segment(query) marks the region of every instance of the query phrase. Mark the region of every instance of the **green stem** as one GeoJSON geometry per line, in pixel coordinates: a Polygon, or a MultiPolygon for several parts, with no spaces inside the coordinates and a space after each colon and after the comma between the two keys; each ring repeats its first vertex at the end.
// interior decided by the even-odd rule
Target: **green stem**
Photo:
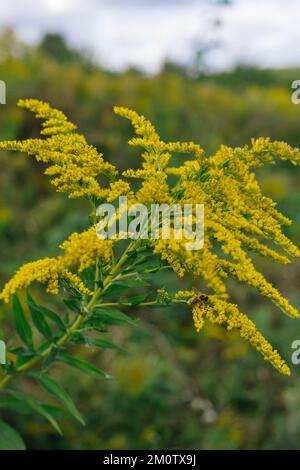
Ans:
{"type": "MultiPolygon", "coordinates": [[[[120,258],[117,264],[114,265],[110,273],[105,280],[102,288],[96,287],[92,297],[82,313],[78,316],[65,334],[56,342],[55,347],[60,348],[64,346],[75,332],[77,331],[82,323],[93,309],[97,301],[114,280],[115,275],[128,259],[128,252],[136,246],[140,240],[130,243],[120,258]]],[[[53,345],[51,345],[43,351],[39,356],[36,356],[26,363],[14,369],[13,374],[5,375],[0,382],[0,391],[18,374],[25,372],[50,354],[53,348],[53,345]]]]}
{"type": "MultiPolygon", "coordinates": [[[[112,302],[108,303],[102,303],[98,305],[94,305],[94,307],[115,307],[130,306],[134,306],[130,303],[126,302],[122,303],[118,302],[112,302]]],[[[149,301],[147,302],[142,302],[135,306],[138,307],[144,307],[156,305],[163,305],[159,302],[155,301],[149,301]]],[[[175,303],[181,303],[185,304],[188,302],[184,300],[174,299],[172,299],[170,303],[165,305],[170,305],[170,306],[175,303]]]]}

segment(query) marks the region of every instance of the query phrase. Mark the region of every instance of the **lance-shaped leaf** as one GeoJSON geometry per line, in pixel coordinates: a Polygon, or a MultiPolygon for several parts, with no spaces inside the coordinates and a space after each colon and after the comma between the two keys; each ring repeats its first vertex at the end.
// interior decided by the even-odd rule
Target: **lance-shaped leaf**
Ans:
{"type": "Polygon", "coordinates": [[[6,423],[4,421],[0,420],[0,450],[26,450],[26,447],[20,435],[10,426],[6,423]]]}
{"type": "Polygon", "coordinates": [[[73,401],[69,395],[58,382],[53,379],[45,374],[31,373],[30,376],[37,380],[44,389],[61,402],[73,417],[77,420],[83,425],[86,425],[82,417],[73,401]]]}
{"type": "Polygon", "coordinates": [[[27,320],[21,304],[17,295],[18,294],[14,294],[12,303],[13,307],[13,311],[14,321],[16,328],[18,334],[20,338],[29,349],[32,350],[34,349],[32,334],[31,328],[27,320]]]}
{"type": "Polygon", "coordinates": [[[101,338],[87,338],[87,341],[90,346],[93,346],[105,349],[113,349],[121,351],[124,351],[124,349],[118,345],[109,341],[105,340],[101,338]]]}
{"type": "Polygon", "coordinates": [[[43,311],[40,308],[35,302],[29,292],[27,292],[27,304],[30,311],[33,322],[38,331],[47,339],[50,341],[52,340],[52,333],[51,329],[45,319],[43,311]]]}
{"type": "MultiPolygon", "coordinates": [[[[29,301],[30,305],[34,305],[32,306],[39,311],[43,316],[48,318],[54,323],[55,323],[59,330],[66,332],[66,327],[64,323],[58,314],[49,309],[48,308],[41,305],[37,304],[29,293],[27,293],[27,301],[29,301]]],[[[31,307],[28,304],[29,308],[31,307]]]]}
{"type": "Polygon", "coordinates": [[[72,311],[76,313],[81,313],[81,306],[80,301],[79,301],[76,299],[64,299],[63,301],[66,306],[72,311]]]}
{"type": "Polygon", "coordinates": [[[105,296],[115,295],[119,292],[130,288],[136,288],[142,286],[149,286],[149,283],[138,275],[136,275],[136,276],[132,278],[124,279],[117,280],[110,285],[105,291],[105,296]]]}
{"type": "Polygon", "coordinates": [[[47,420],[48,420],[53,427],[58,433],[58,434],[62,435],[62,432],[56,420],[52,415],[48,408],[32,399],[26,395],[21,392],[13,390],[8,390],[8,393],[13,396],[19,399],[23,402],[25,406],[29,407],[32,411],[34,411],[39,414],[47,420]]]}
{"type": "Polygon", "coordinates": [[[122,312],[113,308],[97,307],[93,310],[91,319],[98,319],[104,323],[118,324],[122,324],[127,323],[132,325],[136,325],[136,324],[132,319],[122,312]]]}
{"type": "Polygon", "coordinates": [[[39,307],[40,309],[44,314],[47,317],[55,323],[60,330],[65,332],[66,331],[66,327],[64,323],[58,314],[57,314],[51,310],[45,307],[40,305],[39,307]]]}
{"type": "Polygon", "coordinates": [[[70,365],[71,366],[75,367],[84,372],[99,378],[110,379],[111,377],[107,374],[101,370],[92,365],[88,362],[84,360],[77,358],[71,356],[63,353],[61,353],[58,358],[59,360],[64,362],[70,365]]]}

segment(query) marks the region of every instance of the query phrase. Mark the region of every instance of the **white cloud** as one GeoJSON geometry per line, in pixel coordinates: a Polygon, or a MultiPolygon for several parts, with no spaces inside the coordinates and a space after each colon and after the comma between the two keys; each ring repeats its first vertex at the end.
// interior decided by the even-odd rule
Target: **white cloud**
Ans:
{"type": "Polygon", "coordinates": [[[266,67],[270,67],[291,66],[300,65],[300,59],[297,48],[297,44],[300,44],[300,30],[299,26],[300,8],[300,4],[298,0],[290,0],[283,2],[279,0],[239,0],[233,9],[227,9],[223,13],[223,27],[221,37],[223,44],[222,50],[216,52],[212,58],[214,66],[218,68],[228,67],[236,62],[253,63],[266,67]]]}
{"type": "MultiPolygon", "coordinates": [[[[64,34],[71,43],[79,47],[88,49],[108,66],[117,69],[133,64],[149,71],[157,70],[166,56],[182,61],[190,60],[193,52],[193,47],[206,31],[205,20],[208,10],[204,0],[38,0],[9,0],[0,16],[0,26],[11,25],[26,41],[37,42],[45,31],[58,31],[64,34]]],[[[300,2],[296,0],[236,0],[233,7],[220,8],[223,26],[219,33],[223,47],[211,54],[211,65],[215,68],[226,68],[237,62],[256,63],[265,66],[286,66],[299,64],[297,46],[300,42],[300,30],[297,19],[300,15],[300,2]]]]}

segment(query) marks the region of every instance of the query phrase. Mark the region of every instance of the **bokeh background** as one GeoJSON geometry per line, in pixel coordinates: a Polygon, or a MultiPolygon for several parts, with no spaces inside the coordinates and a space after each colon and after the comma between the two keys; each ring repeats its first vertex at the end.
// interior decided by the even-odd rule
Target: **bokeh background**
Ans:
{"type": "MultiPolygon", "coordinates": [[[[298,2],[269,0],[252,1],[134,0],[46,0],[11,0],[1,8],[0,29],[0,78],[7,84],[7,104],[0,106],[0,139],[20,139],[37,135],[39,126],[36,120],[16,107],[17,99],[30,97],[42,99],[62,109],[106,158],[123,168],[137,164],[126,143],[130,134],[130,127],[112,113],[115,104],[131,107],[153,120],[164,140],[196,140],[211,154],[222,144],[237,146],[246,144],[252,137],[267,136],[300,147],[300,106],[291,104],[291,82],[300,77],[298,2]]],[[[195,332],[188,309],[134,310],[140,319],[138,328],[114,327],[109,336],[122,347],[121,351],[85,349],[79,352],[115,377],[111,382],[101,382],[72,371],[55,370],[87,419],[87,426],[83,428],[67,420],[63,421],[64,437],[57,437],[51,428],[37,417],[0,411],[22,434],[31,449],[300,449],[300,366],[291,365],[291,343],[300,337],[300,323],[285,317],[252,290],[240,285],[231,285],[232,296],[279,350],[292,367],[292,378],[283,378],[233,332],[229,334],[217,326],[207,327],[200,335],[195,332]]],[[[57,253],[57,245],[74,230],[81,231],[88,223],[85,204],[54,193],[39,163],[22,155],[0,152],[0,280],[2,285],[21,263],[57,253]]],[[[264,190],[295,223],[286,232],[300,245],[300,198],[298,170],[282,163],[262,170],[259,177],[264,190]]],[[[284,268],[258,259],[259,267],[294,304],[300,306],[299,290],[300,262],[284,268]]],[[[1,336],[10,338],[10,310],[2,305],[0,309],[1,336]]],[[[174,288],[175,278],[164,273],[162,278],[155,274],[154,287],[174,288]]]]}

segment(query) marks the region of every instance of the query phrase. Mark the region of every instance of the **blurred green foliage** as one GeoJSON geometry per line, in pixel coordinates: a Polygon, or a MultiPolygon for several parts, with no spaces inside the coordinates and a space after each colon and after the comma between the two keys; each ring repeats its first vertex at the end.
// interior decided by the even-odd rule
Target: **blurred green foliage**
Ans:
{"type": "MultiPolygon", "coordinates": [[[[101,353],[91,348],[89,354],[101,369],[109,370],[116,380],[102,383],[88,377],[77,378],[76,372],[70,370],[67,375],[58,368],[56,372],[88,420],[85,428],[65,422],[63,438],[57,437],[48,425],[26,416],[21,420],[6,412],[4,418],[21,430],[29,448],[40,449],[76,448],[87,449],[156,449],[179,448],[222,449],[299,449],[300,425],[300,366],[292,366],[292,379],[281,377],[267,365],[261,364],[261,358],[234,334],[225,334],[221,327],[211,326],[200,335],[196,335],[188,309],[136,310],[140,328],[114,328],[110,336],[126,351],[106,350],[101,353]]],[[[107,159],[123,168],[128,165],[129,151],[126,142],[130,134],[128,125],[114,116],[112,109],[115,104],[131,107],[146,115],[155,123],[164,139],[194,140],[202,145],[208,153],[215,151],[221,144],[244,145],[253,137],[266,136],[300,147],[300,108],[291,104],[291,82],[300,77],[300,70],[260,70],[242,67],[228,73],[190,78],[187,71],[168,63],[157,76],[148,77],[133,69],[116,75],[98,67],[87,57],[70,49],[61,38],[48,34],[36,49],[22,43],[7,29],[0,38],[0,78],[7,83],[7,106],[0,106],[0,139],[20,139],[37,134],[37,123],[15,106],[19,98],[39,98],[60,108],[76,122],[89,141],[98,147],[107,159]]],[[[60,194],[55,194],[41,171],[41,164],[20,155],[0,154],[0,245],[1,249],[0,272],[2,284],[21,263],[54,254],[57,246],[68,234],[85,226],[86,207],[84,202],[70,201],[60,194]]],[[[237,291],[232,293],[290,364],[292,340],[300,339],[300,326],[274,311],[251,290],[243,290],[243,294],[237,291]]],[[[295,221],[288,233],[296,243],[300,244],[300,208],[299,175],[289,167],[283,164],[263,170],[261,181],[266,192],[278,201],[280,208],[295,221]]],[[[279,289],[299,307],[299,263],[287,268],[283,278],[280,266],[267,267],[262,259],[261,268],[279,289]]],[[[0,318],[5,337],[9,337],[10,309],[1,305],[0,318]]],[[[156,278],[157,286],[173,287],[175,280],[173,274],[164,274],[162,278],[156,278]]]]}

